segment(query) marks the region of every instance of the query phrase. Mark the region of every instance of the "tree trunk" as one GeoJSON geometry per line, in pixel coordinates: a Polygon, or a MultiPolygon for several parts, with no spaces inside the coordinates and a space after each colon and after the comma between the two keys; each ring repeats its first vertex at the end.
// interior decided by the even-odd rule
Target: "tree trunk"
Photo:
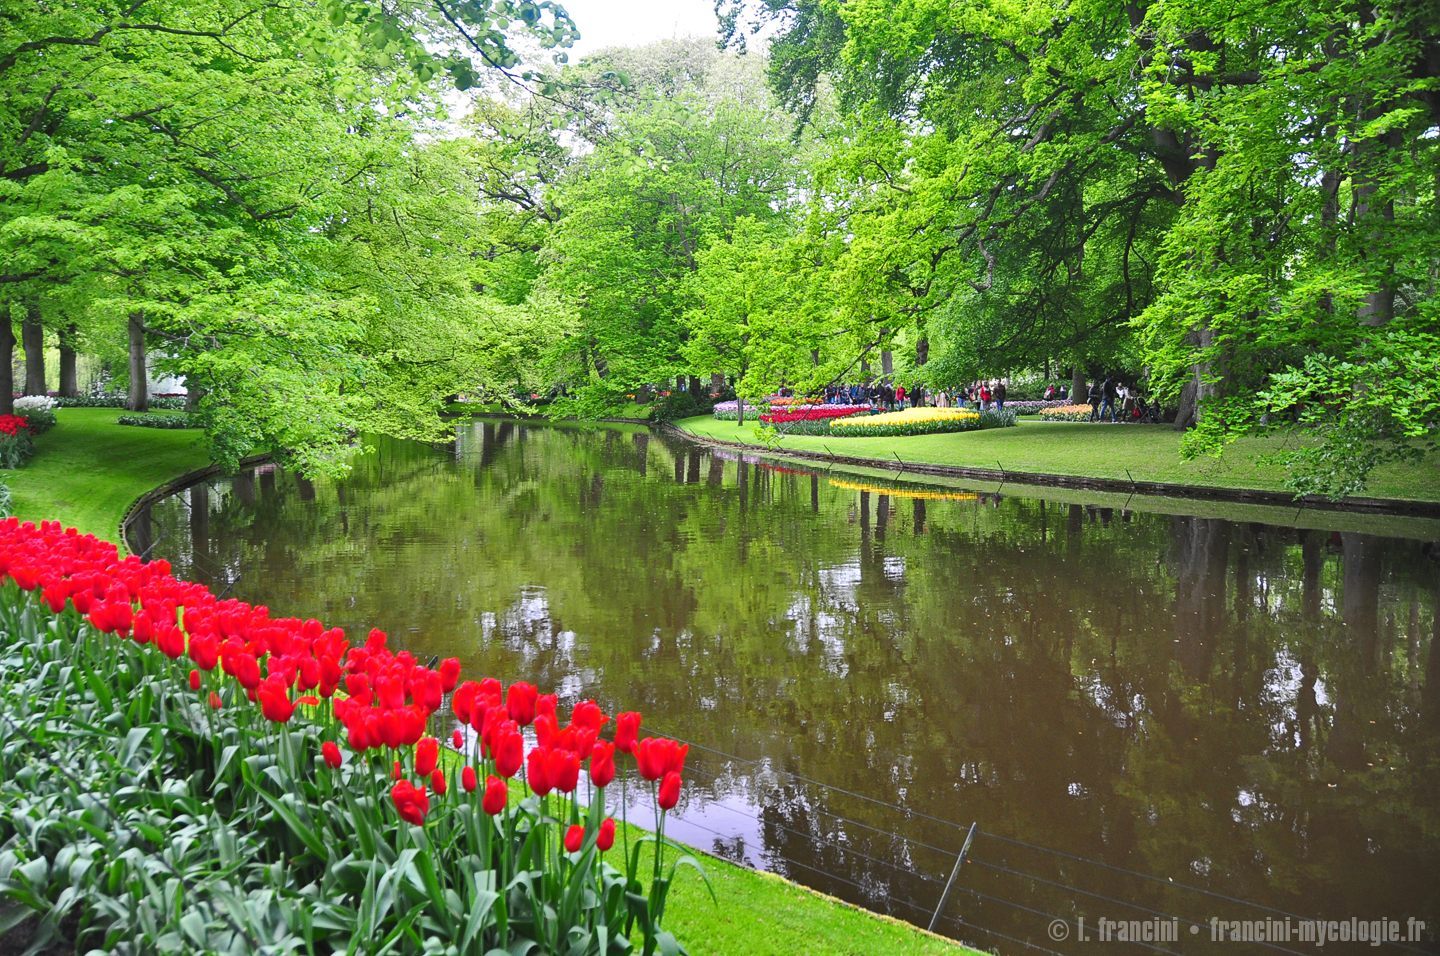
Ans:
{"type": "Polygon", "coordinates": [[[0,317],[0,414],[14,414],[14,377],[13,358],[14,338],[11,307],[8,303],[3,306],[4,315],[0,317]]]}
{"type": "Polygon", "coordinates": [[[1198,368],[1182,388],[1179,398],[1179,407],[1173,427],[1176,431],[1183,431],[1194,425],[1197,419],[1196,401],[1198,388],[1198,368]]]}
{"type": "Polygon", "coordinates": [[[59,337],[59,396],[73,398],[79,396],[76,343],[79,328],[72,322],[62,327],[59,337]]]}
{"type": "Polygon", "coordinates": [[[146,348],[144,332],[143,312],[132,312],[129,317],[128,329],[129,341],[129,374],[130,378],[127,407],[130,411],[143,412],[148,411],[148,380],[146,364],[146,348]]]}
{"type": "Polygon", "coordinates": [[[929,345],[928,338],[921,336],[917,341],[916,345],[915,360],[915,365],[917,369],[923,367],[928,361],[928,355],[929,345]]]}
{"type": "Polygon", "coordinates": [[[32,300],[26,304],[26,317],[22,324],[22,338],[26,369],[24,395],[46,395],[46,385],[44,361],[44,331],[41,321],[39,305],[32,300]]]}
{"type": "Polygon", "coordinates": [[[186,385],[186,392],[185,411],[193,413],[199,411],[200,400],[205,394],[204,389],[198,385],[194,384],[187,380],[186,385]]]}
{"type": "Polygon", "coordinates": [[[1070,400],[1072,404],[1083,402],[1086,398],[1086,378],[1083,366],[1077,361],[1073,367],[1070,388],[1070,400]]]}
{"type": "Polygon", "coordinates": [[[690,375],[688,378],[688,390],[693,398],[698,401],[703,399],[701,380],[698,376],[690,375]]]}
{"type": "Polygon", "coordinates": [[[881,355],[881,362],[882,376],[888,381],[893,375],[893,355],[891,351],[887,350],[882,350],[881,355]]]}

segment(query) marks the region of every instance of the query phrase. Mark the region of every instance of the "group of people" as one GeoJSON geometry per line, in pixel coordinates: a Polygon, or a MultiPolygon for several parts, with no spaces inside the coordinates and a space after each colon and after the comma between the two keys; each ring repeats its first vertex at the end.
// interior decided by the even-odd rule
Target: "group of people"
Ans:
{"type": "MultiPolygon", "coordinates": [[[[927,393],[924,389],[878,383],[828,386],[823,392],[823,401],[827,404],[869,405],[888,411],[899,408],[929,405],[940,408],[1004,409],[1008,387],[1002,380],[979,380],[970,385],[951,389],[942,389],[927,393]]],[[[787,394],[787,390],[781,389],[781,395],[787,394]]]]}
{"type": "Polygon", "coordinates": [[[1104,421],[1107,413],[1111,422],[1131,422],[1144,418],[1149,411],[1136,387],[1127,385],[1117,377],[1112,376],[1090,384],[1087,397],[1091,408],[1091,422],[1104,421]]]}

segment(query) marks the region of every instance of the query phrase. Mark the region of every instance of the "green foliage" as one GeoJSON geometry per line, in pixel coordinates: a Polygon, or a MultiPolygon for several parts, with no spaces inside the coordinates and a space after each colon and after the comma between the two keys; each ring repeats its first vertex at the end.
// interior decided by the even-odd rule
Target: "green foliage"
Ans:
{"type": "Polygon", "coordinates": [[[11,469],[20,469],[34,453],[34,440],[30,432],[22,427],[11,433],[0,433],[0,468],[11,469]]]}

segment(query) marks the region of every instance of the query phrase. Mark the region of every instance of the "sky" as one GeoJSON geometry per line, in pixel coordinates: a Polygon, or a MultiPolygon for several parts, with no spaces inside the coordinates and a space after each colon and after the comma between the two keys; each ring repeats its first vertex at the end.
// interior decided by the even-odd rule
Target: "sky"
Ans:
{"type": "Polygon", "coordinates": [[[563,5],[574,20],[582,37],[569,52],[572,63],[599,49],[610,46],[639,46],[661,39],[697,36],[714,39],[717,29],[713,0],[563,0],[563,5]]]}

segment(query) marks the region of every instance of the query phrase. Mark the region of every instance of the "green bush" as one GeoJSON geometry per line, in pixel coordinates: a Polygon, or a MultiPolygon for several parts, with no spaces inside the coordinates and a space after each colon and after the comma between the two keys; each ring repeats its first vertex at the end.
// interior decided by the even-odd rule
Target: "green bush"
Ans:
{"type": "Polygon", "coordinates": [[[22,427],[17,429],[12,433],[0,433],[0,468],[13,469],[19,469],[34,453],[34,443],[33,438],[28,430],[22,427]]]}
{"type": "Polygon", "coordinates": [[[653,406],[650,415],[651,419],[657,422],[669,422],[684,418],[711,413],[714,407],[714,402],[707,400],[698,400],[687,391],[672,391],[670,395],[666,396],[653,406]]]}

